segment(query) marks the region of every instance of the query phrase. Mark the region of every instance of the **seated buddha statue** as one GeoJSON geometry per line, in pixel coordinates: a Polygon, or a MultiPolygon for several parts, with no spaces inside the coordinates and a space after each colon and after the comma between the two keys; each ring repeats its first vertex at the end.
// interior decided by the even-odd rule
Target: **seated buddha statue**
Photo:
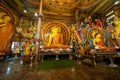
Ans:
{"type": "Polygon", "coordinates": [[[67,45],[64,44],[63,35],[61,32],[61,28],[57,26],[53,26],[50,33],[48,40],[48,42],[47,46],[44,46],[45,49],[56,49],[63,48],[61,49],[71,48],[69,47],[71,46],[67,45]]]}
{"type": "Polygon", "coordinates": [[[115,48],[113,47],[108,47],[104,44],[104,40],[101,38],[101,34],[100,33],[96,33],[94,36],[93,43],[94,47],[99,49],[102,50],[107,50],[107,51],[111,50],[115,50],[115,48]]]}
{"type": "Polygon", "coordinates": [[[120,47],[120,17],[119,19],[116,15],[116,17],[114,17],[113,22],[115,26],[114,28],[115,30],[114,35],[115,33],[115,38],[119,47],[120,47]]]}
{"type": "Polygon", "coordinates": [[[119,37],[120,35],[120,19],[117,17],[115,17],[113,21],[114,25],[115,25],[114,30],[115,28],[115,38],[119,37]]]}
{"type": "Polygon", "coordinates": [[[4,53],[6,49],[8,43],[11,36],[12,31],[13,27],[12,23],[9,21],[11,21],[11,17],[4,13],[0,12],[0,54],[4,53]]]}

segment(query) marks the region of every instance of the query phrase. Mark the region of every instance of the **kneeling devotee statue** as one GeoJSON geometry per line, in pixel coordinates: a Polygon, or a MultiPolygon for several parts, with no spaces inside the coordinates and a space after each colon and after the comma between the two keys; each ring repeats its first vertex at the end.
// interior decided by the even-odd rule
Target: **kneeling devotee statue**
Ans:
{"type": "Polygon", "coordinates": [[[69,47],[71,46],[67,45],[64,44],[63,35],[61,32],[61,28],[57,26],[53,26],[50,33],[48,40],[48,42],[47,46],[44,46],[44,49],[64,49],[71,48],[69,47]]]}

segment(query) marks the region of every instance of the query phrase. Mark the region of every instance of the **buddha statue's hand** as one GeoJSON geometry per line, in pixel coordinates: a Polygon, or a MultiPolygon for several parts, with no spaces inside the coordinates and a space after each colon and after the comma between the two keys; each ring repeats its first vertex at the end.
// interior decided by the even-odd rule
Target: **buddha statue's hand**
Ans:
{"type": "Polygon", "coordinates": [[[56,46],[61,46],[61,44],[56,44],[56,46]]]}

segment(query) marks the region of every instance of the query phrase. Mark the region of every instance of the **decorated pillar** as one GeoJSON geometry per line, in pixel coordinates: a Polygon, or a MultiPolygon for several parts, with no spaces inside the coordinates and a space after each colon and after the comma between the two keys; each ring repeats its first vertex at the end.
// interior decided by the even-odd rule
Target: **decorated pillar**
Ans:
{"type": "Polygon", "coordinates": [[[75,15],[75,19],[77,27],[78,27],[79,24],[78,17],[79,10],[77,9],[76,8],[75,15]]]}
{"type": "Polygon", "coordinates": [[[41,20],[42,14],[42,0],[40,0],[39,13],[38,23],[37,26],[37,30],[36,43],[36,62],[38,62],[38,56],[39,50],[39,46],[40,34],[41,23],[42,19],[41,20]]]}

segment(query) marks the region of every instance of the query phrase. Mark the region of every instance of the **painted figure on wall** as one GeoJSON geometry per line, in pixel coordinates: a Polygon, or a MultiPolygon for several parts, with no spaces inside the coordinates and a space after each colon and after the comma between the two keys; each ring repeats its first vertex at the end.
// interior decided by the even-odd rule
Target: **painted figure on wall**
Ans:
{"type": "MultiPolygon", "coordinates": [[[[73,45],[74,41],[76,44],[80,44],[82,42],[81,38],[81,34],[77,32],[76,27],[72,24],[70,31],[71,31],[71,40],[70,44],[73,45]]],[[[81,32],[81,31],[80,30],[80,32],[81,32]]]]}
{"type": "Polygon", "coordinates": [[[22,36],[26,38],[32,38],[30,39],[35,38],[36,34],[36,28],[31,26],[31,27],[23,29],[21,32],[22,36]]]}
{"type": "Polygon", "coordinates": [[[82,40],[82,34],[81,36],[82,30],[83,22],[81,22],[77,29],[77,32],[80,39],[82,40]]]}
{"type": "Polygon", "coordinates": [[[88,31],[85,26],[86,25],[82,26],[82,41],[86,41],[87,37],[87,33],[88,31]]]}
{"type": "Polygon", "coordinates": [[[3,52],[4,52],[7,44],[7,42],[9,39],[12,31],[13,25],[10,23],[11,17],[6,14],[7,13],[1,12],[0,13],[0,51],[3,52]]]}
{"type": "Polygon", "coordinates": [[[94,28],[104,29],[103,28],[102,23],[100,19],[95,19],[95,23],[94,28]]]}
{"type": "Polygon", "coordinates": [[[105,32],[106,30],[106,45],[110,47],[115,46],[116,46],[115,36],[114,31],[115,33],[115,28],[114,30],[113,25],[112,27],[109,21],[107,21],[107,26],[105,32]]]}

